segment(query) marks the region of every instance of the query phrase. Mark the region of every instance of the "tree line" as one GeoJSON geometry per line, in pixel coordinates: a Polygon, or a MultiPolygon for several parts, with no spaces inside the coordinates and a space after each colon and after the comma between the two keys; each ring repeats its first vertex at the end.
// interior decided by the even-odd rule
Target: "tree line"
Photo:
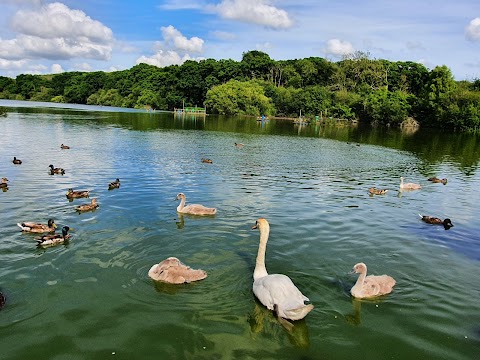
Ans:
{"type": "Polygon", "coordinates": [[[206,106],[207,112],[229,115],[275,116],[298,117],[300,112],[307,117],[338,118],[385,125],[398,125],[408,119],[414,119],[424,126],[470,130],[480,130],[480,79],[469,81],[455,81],[448,66],[438,66],[431,70],[416,62],[402,61],[395,62],[379,59],[371,59],[368,53],[357,52],[337,62],[318,57],[276,61],[262,51],[250,51],[243,54],[241,61],[208,59],[200,61],[187,61],[181,65],[174,65],[161,68],[145,64],[139,64],[127,70],[112,72],[65,72],[60,74],[40,75],[21,74],[14,78],[0,76],[0,98],[9,99],[86,104],[135,108],[150,108],[171,111],[182,106],[206,106]]]}

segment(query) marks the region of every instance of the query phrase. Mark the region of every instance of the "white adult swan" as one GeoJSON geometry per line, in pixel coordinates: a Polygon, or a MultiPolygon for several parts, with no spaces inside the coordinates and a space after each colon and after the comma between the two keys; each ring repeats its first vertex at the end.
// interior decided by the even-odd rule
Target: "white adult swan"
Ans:
{"type": "Polygon", "coordinates": [[[351,291],[351,295],[357,298],[369,298],[384,295],[392,292],[393,286],[397,283],[393,278],[387,275],[375,276],[371,275],[366,277],[367,271],[367,266],[363,263],[357,263],[353,268],[349,274],[359,273],[360,275],[357,280],[356,284],[352,287],[351,291]]]}
{"type": "Polygon", "coordinates": [[[260,240],[254,273],[253,292],[260,302],[270,310],[274,310],[279,318],[294,320],[299,320],[305,317],[314,307],[312,304],[305,305],[304,301],[310,301],[307,297],[303,295],[288,276],[281,274],[268,274],[265,265],[265,259],[266,245],[268,240],[270,227],[268,221],[263,218],[259,218],[251,229],[259,229],[260,233],[260,240]]]}
{"type": "Polygon", "coordinates": [[[185,194],[181,193],[179,193],[176,198],[176,200],[181,200],[181,201],[177,208],[177,212],[186,214],[199,215],[212,215],[216,214],[217,210],[216,208],[209,208],[199,204],[192,204],[185,206],[186,198],[185,194]]]}
{"type": "Polygon", "coordinates": [[[412,183],[404,183],[404,178],[402,177],[400,177],[400,189],[407,190],[416,190],[421,188],[421,186],[420,184],[412,183]]]}

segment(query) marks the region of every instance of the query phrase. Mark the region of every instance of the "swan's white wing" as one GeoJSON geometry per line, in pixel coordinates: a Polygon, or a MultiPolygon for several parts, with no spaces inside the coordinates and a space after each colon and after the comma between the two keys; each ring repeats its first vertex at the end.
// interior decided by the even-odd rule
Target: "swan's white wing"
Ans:
{"type": "MultiPolygon", "coordinates": [[[[304,301],[308,301],[309,299],[301,293],[288,276],[281,274],[272,274],[256,280],[253,285],[253,292],[264,306],[273,311],[274,305],[277,305],[280,313],[284,309],[295,309],[304,306],[304,301]]],[[[281,313],[280,316],[284,317],[281,313]]]]}

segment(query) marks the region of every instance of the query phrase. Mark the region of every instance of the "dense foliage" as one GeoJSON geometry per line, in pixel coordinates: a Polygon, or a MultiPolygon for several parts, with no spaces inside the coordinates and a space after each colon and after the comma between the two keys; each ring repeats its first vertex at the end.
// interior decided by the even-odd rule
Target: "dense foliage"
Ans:
{"type": "Polygon", "coordinates": [[[358,52],[337,62],[315,57],[301,59],[275,61],[262,51],[250,51],[244,53],[241,61],[208,59],[200,61],[188,61],[180,66],[176,65],[160,68],[145,64],[139,64],[128,70],[113,72],[70,72],[48,75],[19,75],[14,79],[0,76],[0,98],[22,100],[45,101],[166,110],[171,110],[183,106],[206,106],[208,113],[282,116],[297,117],[301,114],[308,117],[355,119],[365,122],[389,125],[399,124],[409,118],[414,118],[423,126],[480,130],[480,80],[456,82],[447,66],[437,67],[430,71],[421,64],[413,62],[395,62],[369,59],[369,54],[358,52]]]}

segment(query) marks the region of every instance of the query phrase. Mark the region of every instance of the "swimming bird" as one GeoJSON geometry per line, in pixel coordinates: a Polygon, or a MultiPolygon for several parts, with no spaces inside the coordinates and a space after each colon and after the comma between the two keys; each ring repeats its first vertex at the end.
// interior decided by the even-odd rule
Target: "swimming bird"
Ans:
{"type": "Polygon", "coordinates": [[[39,233],[50,232],[54,232],[57,227],[57,226],[54,221],[54,219],[49,219],[47,223],[47,224],[28,222],[17,223],[17,227],[18,225],[24,232],[39,233]]]}
{"type": "Polygon", "coordinates": [[[391,293],[396,282],[393,278],[387,275],[376,276],[372,275],[366,276],[367,272],[367,266],[363,263],[357,263],[350,272],[350,274],[358,273],[360,274],[355,284],[351,289],[351,295],[357,298],[370,298],[379,296],[391,293]]]}
{"type": "Polygon", "coordinates": [[[450,228],[454,226],[449,218],[447,218],[443,220],[439,218],[435,217],[428,216],[419,214],[419,215],[424,222],[431,224],[439,225],[443,225],[445,230],[449,230],[450,228]]]}
{"type": "Polygon", "coordinates": [[[65,170],[62,168],[55,168],[54,165],[51,164],[49,165],[50,169],[50,174],[59,174],[63,175],[65,174],[65,170]]]}
{"type": "Polygon", "coordinates": [[[76,198],[89,197],[89,191],[73,191],[73,189],[71,188],[67,190],[66,197],[70,199],[76,198]]]}
{"type": "Polygon", "coordinates": [[[409,190],[416,190],[421,188],[421,186],[420,184],[412,183],[404,183],[404,178],[402,177],[400,177],[400,189],[409,190]]]}
{"type": "Polygon", "coordinates": [[[297,288],[289,277],[283,274],[268,274],[265,264],[265,257],[266,247],[269,236],[270,227],[268,221],[263,218],[259,218],[251,229],[259,229],[260,233],[260,239],[258,251],[256,259],[256,264],[253,275],[253,292],[260,302],[270,310],[274,310],[279,318],[291,320],[299,320],[305,317],[315,307],[311,304],[305,305],[305,302],[310,300],[297,288]]]}
{"type": "Polygon", "coordinates": [[[71,238],[71,235],[67,232],[71,229],[67,226],[62,227],[62,234],[60,234],[44,235],[38,238],[36,238],[37,244],[37,246],[42,247],[48,247],[57,245],[63,243],[67,240],[71,238]]]}
{"type": "Polygon", "coordinates": [[[202,163],[210,163],[210,164],[214,162],[210,159],[204,158],[203,158],[201,159],[202,163]]]}
{"type": "Polygon", "coordinates": [[[374,187],[370,187],[372,188],[369,188],[369,193],[372,195],[383,195],[387,193],[388,191],[388,189],[378,189],[374,187]]]}
{"type": "Polygon", "coordinates": [[[90,204],[83,204],[76,207],[75,209],[80,212],[91,211],[96,209],[100,206],[99,205],[97,202],[96,198],[92,198],[90,204]]]}
{"type": "Polygon", "coordinates": [[[116,188],[119,188],[120,186],[120,181],[117,177],[117,179],[109,184],[108,189],[108,190],[112,190],[116,188]]]}
{"type": "Polygon", "coordinates": [[[443,183],[441,184],[446,185],[448,181],[446,178],[441,179],[436,177],[435,177],[428,178],[428,181],[430,181],[434,183],[443,183]]]}
{"type": "Polygon", "coordinates": [[[13,164],[18,164],[16,165],[22,164],[22,160],[18,159],[15,157],[14,156],[13,162],[12,160],[13,164]]]}
{"type": "Polygon", "coordinates": [[[1,180],[0,184],[0,188],[4,188],[2,189],[8,188],[8,179],[5,177],[4,176],[1,180]]]}
{"type": "Polygon", "coordinates": [[[6,298],[3,293],[0,292],[0,309],[4,306],[6,302],[6,298]]]}
{"type": "Polygon", "coordinates": [[[192,204],[185,206],[186,198],[185,194],[181,193],[179,193],[176,198],[176,200],[181,200],[181,201],[177,208],[177,212],[186,214],[197,215],[212,215],[216,214],[217,210],[216,208],[209,208],[199,204],[192,204]]]}
{"type": "Polygon", "coordinates": [[[207,273],[203,270],[199,269],[195,270],[184,264],[176,257],[170,257],[157,264],[153,265],[150,269],[148,273],[149,277],[157,281],[161,281],[173,284],[180,284],[187,283],[204,279],[207,277],[207,273]]]}
{"type": "Polygon", "coordinates": [[[70,147],[66,145],[62,144],[61,144],[60,148],[63,149],[70,149],[70,147]]]}
{"type": "Polygon", "coordinates": [[[235,147],[238,148],[243,148],[244,146],[244,144],[242,143],[235,143],[235,147]]]}

